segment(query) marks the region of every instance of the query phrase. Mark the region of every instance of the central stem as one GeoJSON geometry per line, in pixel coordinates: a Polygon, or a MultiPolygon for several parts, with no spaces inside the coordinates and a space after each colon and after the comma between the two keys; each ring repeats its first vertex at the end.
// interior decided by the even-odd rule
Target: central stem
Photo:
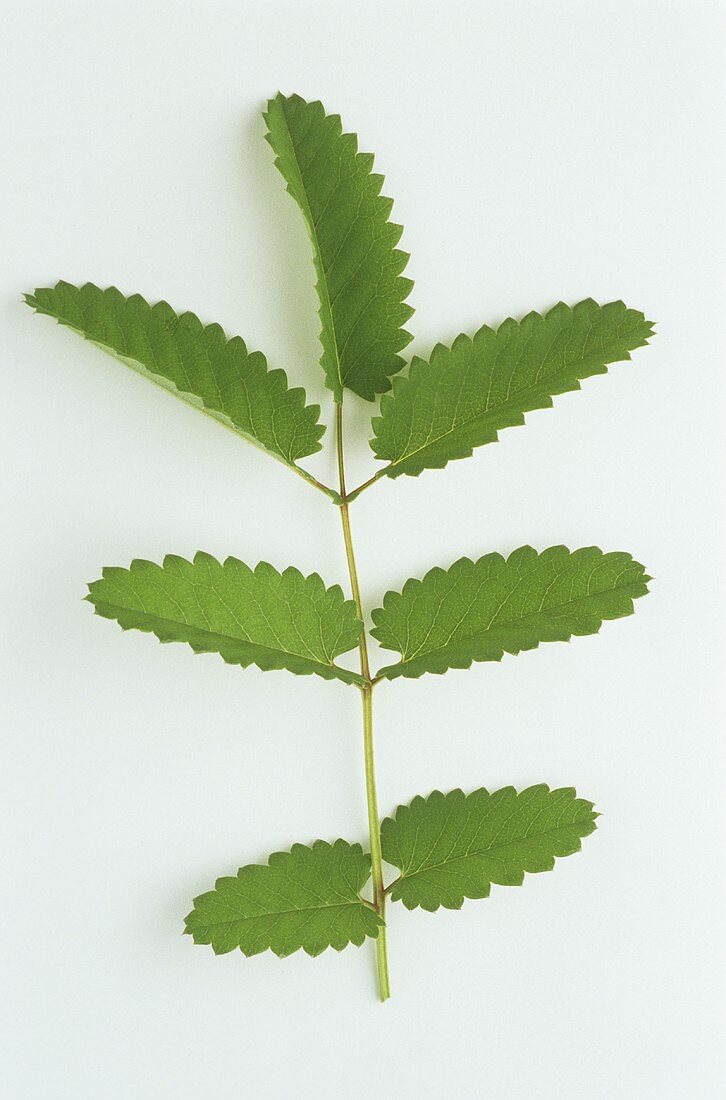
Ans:
{"type": "MultiPolygon", "coordinates": [[[[364,760],[374,902],[376,912],[385,922],[385,893],[383,879],[380,829],[375,776],[372,715],[372,687],[365,629],[363,624],[359,641],[361,671],[366,682],[361,691],[363,708],[364,760]]],[[[348,503],[346,497],[343,438],[342,396],[340,401],[336,403],[336,428],[339,483],[342,500],[340,507],[347,561],[353,597],[359,619],[364,623],[361,597],[352,540],[348,503]]],[[[381,1002],[390,996],[387,955],[386,930],[385,923],[379,927],[376,944],[378,983],[381,1002]]]]}

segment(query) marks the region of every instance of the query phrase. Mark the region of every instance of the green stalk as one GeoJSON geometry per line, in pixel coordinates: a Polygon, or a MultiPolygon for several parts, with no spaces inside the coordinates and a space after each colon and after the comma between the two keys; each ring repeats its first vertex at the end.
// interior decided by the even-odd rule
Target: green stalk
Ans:
{"type": "MultiPolygon", "coordinates": [[[[367,682],[361,689],[363,709],[364,760],[374,902],[376,913],[385,921],[385,892],[383,878],[380,827],[377,799],[374,758],[372,712],[373,685],[371,679],[365,627],[362,627],[359,643],[361,673],[367,682]]],[[[339,480],[341,502],[340,509],[350,582],[358,617],[364,622],[361,597],[350,526],[349,507],[346,497],[344,462],[342,396],[340,402],[336,402],[336,430],[339,480]]],[[[386,929],[384,924],[380,926],[376,942],[377,970],[380,999],[383,1003],[390,995],[387,954],[386,929]]]]}
{"type": "Polygon", "coordinates": [[[391,467],[391,463],[389,465],[380,469],[370,478],[359,486],[352,490],[347,495],[347,501],[351,502],[357,498],[360,494],[382,477],[386,475],[391,467]]]}
{"type": "Polygon", "coordinates": [[[340,504],[340,498],[338,493],[334,490],[322,483],[306,470],[293,462],[289,467],[311,485],[319,490],[323,493],[336,504],[340,504]]]}
{"type": "MultiPolygon", "coordinates": [[[[385,921],[385,911],[386,897],[383,879],[380,828],[380,822],[377,803],[374,757],[372,714],[372,684],[361,690],[363,705],[364,731],[364,755],[372,873],[375,907],[380,917],[385,921]]],[[[383,1003],[390,996],[387,951],[386,929],[385,924],[380,927],[376,942],[377,969],[380,998],[383,1003]]]]}

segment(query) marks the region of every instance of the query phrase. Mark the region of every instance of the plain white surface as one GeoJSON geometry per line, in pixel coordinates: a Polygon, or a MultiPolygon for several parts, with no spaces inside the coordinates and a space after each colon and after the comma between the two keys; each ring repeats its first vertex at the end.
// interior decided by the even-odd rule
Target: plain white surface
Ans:
{"type": "MultiPolygon", "coordinates": [[[[2,78],[3,219],[2,314],[4,496],[2,657],[5,683],[2,816],[5,1096],[10,1100],[190,1100],[202,1097],[454,1097],[709,1100],[722,1094],[723,731],[718,706],[724,606],[719,440],[723,427],[723,7],[715,3],[197,3],[94,3],[5,3],[2,78]],[[528,543],[629,549],[657,579],[633,618],[606,625],[600,635],[460,672],[382,687],[375,701],[381,812],[432,788],[575,783],[605,814],[582,854],[459,912],[390,913],[392,1001],[375,1002],[372,948],[291,958],[215,956],[179,934],[192,897],[241,864],[314,837],[366,839],[357,692],[318,679],[235,669],[97,619],[80,599],[103,565],[198,550],[298,567],[346,583],[336,511],[281,466],[19,303],[20,292],[65,277],[164,298],[242,335],[331,410],[317,363],[317,323],[308,241],[263,140],[262,102],[279,87],[325,101],[376,155],[412,258],[415,350],[558,300],[622,298],[659,322],[655,343],[488,447],[444,470],[378,485],[353,507],[366,605],[432,565],[528,543]]],[[[352,480],[374,467],[366,446],[369,405],[351,400],[352,480]]],[[[332,457],[323,454],[309,466],[332,480],[332,457]]]]}

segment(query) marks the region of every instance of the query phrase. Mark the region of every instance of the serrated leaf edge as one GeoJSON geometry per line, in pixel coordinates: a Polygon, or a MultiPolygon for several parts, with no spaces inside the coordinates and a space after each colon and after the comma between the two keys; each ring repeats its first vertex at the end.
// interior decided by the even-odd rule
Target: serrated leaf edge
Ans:
{"type": "MultiPolygon", "coordinates": [[[[290,147],[298,173],[300,191],[305,197],[305,205],[301,203],[286,179],[282,167],[281,159],[275,150],[273,137],[270,131],[270,113],[273,103],[288,101],[320,110],[324,118],[332,120],[339,131],[339,136],[350,139],[355,147],[355,155],[371,159],[369,175],[373,175],[374,155],[359,150],[357,134],[343,130],[342,117],[336,113],[328,114],[321,100],[306,100],[296,93],[286,96],[279,90],[275,97],[268,102],[267,110],[263,111],[263,118],[268,128],[265,138],[275,154],[273,163],[282,177],[286,191],[300,208],[315,256],[315,267],[318,277],[315,287],[319,303],[318,315],[321,323],[321,332],[328,331],[334,343],[336,378],[330,378],[328,370],[324,370],[326,379],[336,402],[341,402],[344,389],[349,388],[342,378],[336,331],[332,315],[332,302],[323,267],[316,228],[299,167],[297,155],[290,131],[286,124],[290,147]]],[[[414,282],[406,277],[407,286],[399,304],[408,310],[408,321],[415,311],[406,301],[413,287],[414,282]]],[[[394,363],[389,370],[383,372],[390,378],[403,368],[405,361],[402,356],[396,354],[394,363]]],[[[402,262],[398,274],[402,278],[411,254],[394,247],[394,251],[402,262]]],[[[401,327],[399,331],[403,339],[399,350],[403,350],[413,339],[413,335],[401,327]]],[[[399,231],[399,239],[403,232],[403,226],[387,219],[386,224],[399,231]]],[[[378,395],[374,393],[370,396],[359,394],[364,400],[375,401],[378,395]]],[[[378,194],[393,206],[393,200],[378,194]]],[[[381,174],[380,179],[382,188],[384,179],[381,174]]]]}
{"type": "MultiPolygon", "coordinates": [[[[424,585],[433,576],[449,573],[455,568],[467,565],[474,567],[486,559],[498,558],[506,564],[516,554],[524,550],[533,551],[539,559],[546,553],[557,550],[566,550],[570,555],[583,551],[601,549],[594,546],[576,548],[572,551],[561,543],[538,552],[527,543],[515,549],[507,558],[497,552],[492,552],[474,560],[464,556],[458,559],[448,567],[434,566],[421,578],[408,578],[400,592],[391,590],[384,595],[381,606],[371,611],[371,618],[374,624],[369,634],[378,640],[376,622],[382,612],[400,597],[424,585]]],[[[487,663],[493,660],[501,661],[507,652],[503,650],[498,658],[441,659],[440,667],[418,671],[407,669],[408,661],[402,661],[382,667],[374,674],[374,681],[398,678],[418,679],[427,673],[441,675],[450,669],[469,669],[475,663],[487,663]]],[[[633,597],[623,597],[629,604],[629,609],[610,616],[604,616],[599,626],[587,636],[599,634],[604,622],[627,617],[634,613],[633,597]]],[[[605,558],[614,554],[634,563],[633,555],[624,551],[601,552],[605,558]]],[[[648,585],[654,578],[644,573],[638,580],[645,586],[641,596],[649,593],[648,585]]],[[[543,644],[553,644],[549,642],[537,642],[529,651],[537,649],[543,644]]],[[[379,642],[383,649],[398,652],[394,647],[388,647],[379,642]]],[[[569,637],[561,640],[569,644],[574,635],[570,633],[569,637]]],[[[522,616],[523,621],[530,616],[522,616]]]]}
{"type": "MultiPolygon", "coordinates": [[[[582,851],[582,839],[596,831],[596,819],[603,815],[594,809],[594,803],[577,795],[575,787],[550,788],[545,782],[518,790],[511,784],[491,792],[484,786],[466,794],[461,787],[445,792],[436,789],[426,796],[416,795],[409,803],[399,805],[391,816],[381,822],[381,831],[386,821],[397,822],[401,816],[414,807],[434,801],[442,801],[451,795],[461,795],[464,801],[483,792],[493,798],[506,792],[512,792],[518,796],[537,790],[543,790],[552,795],[571,793],[582,806],[585,813],[589,813],[591,828],[579,838],[577,845],[569,855],[582,851]]],[[[392,901],[401,901],[405,908],[411,911],[420,908],[427,912],[435,912],[442,908],[452,911],[460,911],[465,900],[483,900],[481,896],[463,895],[457,905],[442,902],[432,906],[419,902],[411,903],[395,894],[397,886],[406,876],[402,873],[387,886],[385,892],[392,901]]],[[[565,856],[552,856],[552,866],[545,870],[524,872],[522,882],[515,885],[519,888],[524,885],[527,875],[547,873],[553,869],[558,859],[569,858],[565,856]]],[[[490,897],[489,889],[484,897],[490,897]]],[[[392,866],[398,866],[386,860],[392,866]]],[[[498,886],[503,884],[489,883],[498,886]]]]}
{"type": "MultiPolygon", "coordinates": [[[[23,301],[37,314],[50,317],[59,325],[76,333],[103,352],[192,407],[208,416],[231,432],[305,477],[308,473],[294,460],[288,459],[279,451],[266,447],[258,438],[239,427],[227,414],[208,405],[196,394],[179,388],[169,379],[152,371],[139,361],[119,354],[113,347],[89,336],[66,319],[59,317],[37,301],[35,295],[44,288],[37,288],[34,292],[23,294],[23,301]]],[[[281,394],[286,393],[294,399],[299,409],[305,409],[315,412],[318,421],[316,425],[317,441],[314,448],[300,457],[308,457],[322,449],[321,440],[326,431],[326,425],[320,422],[321,408],[318,404],[307,404],[307,394],[303,387],[291,387],[285,371],[280,368],[269,368],[265,354],[259,351],[250,351],[242,337],[229,335],[215,323],[204,325],[197,315],[187,309],[179,313],[164,299],[151,303],[140,294],[125,296],[114,284],[104,289],[88,281],[79,287],[60,279],[51,290],[56,290],[61,287],[71,287],[80,291],[90,287],[101,292],[115,291],[127,301],[139,300],[152,311],[160,306],[168,308],[180,321],[186,317],[200,325],[203,330],[220,328],[227,342],[240,341],[248,356],[259,355],[264,363],[259,365],[276,391],[281,394]]]]}
{"type": "MultiPolygon", "coordinates": [[[[449,345],[438,342],[427,357],[413,356],[407,375],[397,375],[392,384],[392,392],[381,395],[379,415],[370,421],[374,434],[368,443],[376,459],[389,464],[378,470],[375,477],[385,476],[395,479],[401,476],[417,477],[427,470],[444,468],[451,462],[472,456],[477,445],[463,446],[455,453],[446,458],[432,459],[419,470],[411,471],[399,468],[411,459],[415,454],[429,446],[432,441],[399,459],[391,459],[380,453],[380,442],[377,435],[378,425],[383,422],[385,409],[411,382],[415,382],[422,371],[464,343],[474,344],[486,333],[498,334],[506,327],[515,326],[524,330],[540,321],[546,321],[558,312],[566,311],[573,314],[596,308],[601,311],[616,306],[641,315],[644,324],[650,327],[650,334],[631,349],[616,358],[608,358],[607,362],[592,370],[588,374],[558,386],[545,402],[537,401],[494,431],[489,443],[499,442],[499,432],[511,427],[524,426],[526,422],[525,413],[554,407],[553,397],[583,389],[581,383],[587,378],[606,373],[610,364],[632,360],[632,351],[648,345],[654,333],[655,323],[647,320],[642,312],[629,309],[621,299],[600,306],[593,298],[586,298],[572,307],[560,301],[544,314],[532,310],[519,321],[509,317],[494,329],[484,323],[472,336],[461,332],[449,345]]],[[[437,442],[481,417],[481,412],[436,437],[437,442]]],[[[516,396],[522,390],[512,392],[508,397],[516,396]]]]}
{"type": "MultiPolygon", "coordinates": [[[[319,839],[308,845],[297,843],[292,845],[289,849],[277,851],[270,854],[266,863],[248,864],[243,866],[269,867],[273,862],[302,850],[309,851],[323,848],[333,850],[340,845],[353,851],[358,855],[364,854],[362,845],[356,842],[352,843],[339,838],[332,842],[319,839]]],[[[288,952],[280,952],[270,948],[264,948],[259,951],[246,951],[241,945],[233,950],[240,950],[245,957],[250,958],[269,950],[279,958],[288,958],[301,950],[311,957],[317,957],[331,949],[340,954],[347,946],[362,946],[367,938],[375,939],[376,935],[365,932],[362,937],[351,937],[348,942],[340,946],[329,944],[317,951],[302,946],[288,952]]],[[[213,889],[196,896],[193,900],[193,908],[184,919],[185,926],[183,934],[192,936],[195,945],[211,947],[215,955],[228,954],[228,951],[219,951],[213,944],[201,942],[195,938],[194,930],[188,927],[188,922],[195,912],[196,903],[219,888],[219,884],[226,878],[235,876],[220,876],[215,881],[213,889]]],[[[371,902],[359,895],[358,901],[352,901],[336,906],[309,907],[312,912],[328,908],[355,908],[358,904],[372,912],[373,918],[379,927],[385,927],[385,922],[376,911],[371,902]]],[[[305,909],[292,909],[287,912],[305,912],[305,909]]],[[[369,869],[368,879],[370,879],[370,855],[368,855],[369,869]]],[[[245,868],[238,868],[237,875],[245,868]]]]}
{"type": "MultiPolygon", "coordinates": [[[[285,671],[297,675],[317,675],[326,680],[339,680],[349,685],[362,686],[366,682],[362,676],[333,662],[326,664],[295,654],[296,659],[302,662],[308,661],[314,667],[293,669],[275,659],[274,655],[283,652],[251,642],[250,646],[261,651],[268,650],[272,656],[270,663],[261,663],[253,658],[244,663],[238,659],[229,659],[212,646],[189,642],[180,642],[177,637],[163,637],[151,623],[143,625],[129,622],[131,617],[146,614],[118,607],[108,601],[94,601],[91,589],[98,581],[88,584],[89,592],[83,599],[94,607],[94,614],[117,623],[123,631],[133,630],[153,634],[161,644],[174,643],[188,645],[195,654],[212,654],[220,657],[228,664],[246,668],[254,665],[262,671],[285,671]]],[[[199,559],[211,559],[215,564],[224,566],[229,562],[244,563],[230,555],[221,562],[206,552],[198,551],[191,562],[181,555],[166,554],[161,565],[148,559],[135,558],[131,562],[128,570],[118,566],[103,567],[102,580],[109,573],[114,571],[131,572],[136,565],[164,567],[169,560],[192,565],[199,559]]],[[[271,570],[280,575],[291,574],[305,581],[318,582],[328,592],[334,592],[343,597],[343,604],[355,610],[354,601],[345,598],[341,586],[337,584],[327,587],[318,573],[306,575],[291,565],[280,573],[269,562],[261,561],[250,571],[257,574],[259,570],[271,570]]],[[[229,637],[230,644],[239,644],[242,639],[229,637]]],[[[218,632],[209,631],[216,638],[225,637],[218,632]]],[[[163,617],[149,614],[158,623],[163,617]]],[[[180,625],[172,620],[165,620],[174,626],[180,625]]]]}

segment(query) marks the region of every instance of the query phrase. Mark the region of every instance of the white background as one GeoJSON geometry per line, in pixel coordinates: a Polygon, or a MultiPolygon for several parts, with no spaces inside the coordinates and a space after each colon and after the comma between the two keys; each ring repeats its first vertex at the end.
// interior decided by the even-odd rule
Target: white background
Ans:
{"type": "MultiPolygon", "coordinates": [[[[2,815],[5,1095],[9,1100],[191,1100],[211,1096],[265,1098],[362,1096],[704,1100],[721,1096],[723,809],[724,776],[718,674],[723,655],[721,434],[723,351],[723,6],[715,3],[290,3],[26,2],[3,5],[2,385],[4,762],[2,815]],[[314,837],[366,840],[358,698],[345,685],[231,667],[95,618],[80,597],[103,565],[203,550],[298,567],[345,584],[344,556],[336,511],[283,467],[20,304],[20,292],[68,278],[164,298],[240,334],[331,411],[319,368],[313,279],[306,234],[263,141],[262,102],[279,88],[323,100],[379,159],[415,278],[412,350],[564,300],[621,298],[659,322],[654,343],[463,463],[377,486],[353,507],[366,605],[406,579],[461,556],[559,542],[631,551],[657,579],[633,618],[605,625],[600,635],[462,671],[382,686],[375,699],[381,812],[434,788],[573,783],[603,811],[598,832],[554,871],[454,912],[390,912],[393,999],[383,1008],[375,1001],[372,946],[310,958],[215,956],[179,934],[192,898],[241,864],[314,837]]],[[[374,467],[366,444],[371,406],[351,400],[352,482],[374,467]]],[[[334,478],[328,452],[309,463],[322,478],[334,478]]]]}

